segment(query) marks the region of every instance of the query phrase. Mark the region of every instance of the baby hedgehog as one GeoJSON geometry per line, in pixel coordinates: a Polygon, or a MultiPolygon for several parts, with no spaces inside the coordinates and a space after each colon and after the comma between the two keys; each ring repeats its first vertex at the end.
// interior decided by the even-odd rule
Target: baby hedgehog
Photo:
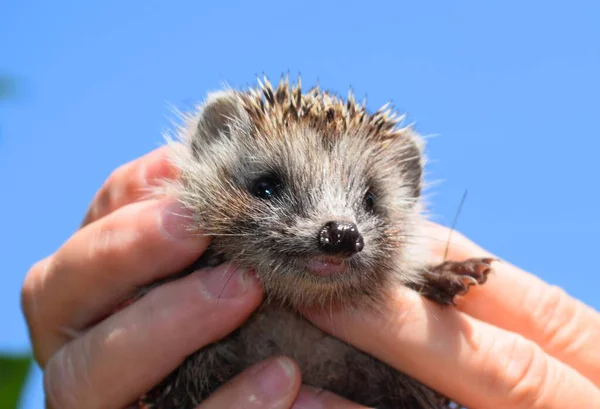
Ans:
{"type": "MultiPolygon", "coordinates": [[[[428,251],[418,230],[422,219],[423,141],[411,127],[399,127],[400,118],[385,106],[374,113],[367,112],[364,104],[357,104],[350,93],[347,101],[317,87],[303,93],[299,82],[292,86],[283,78],[275,89],[266,79],[247,91],[227,90],[212,93],[179,134],[184,143],[172,144],[174,161],[182,176],[172,187],[182,204],[191,210],[196,231],[213,237],[210,248],[199,261],[176,277],[227,261],[255,271],[267,294],[262,305],[243,326],[225,338],[194,353],[164,381],[140,400],[141,407],[163,409],[193,409],[218,387],[249,366],[274,354],[294,357],[301,369],[304,383],[336,393],[358,403],[381,409],[420,408],[446,408],[454,404],[415,380],[314,327],[295,311],[299,308],[348,308],[373,308],[383,303],[387,289],[403,284],[442,304],[453,304],[454,296],[465,293],[471,284],[484,283],[490,270],[491,259],[473,259],[463,262],[448,262],[435,266],[428,265],[428,251]]],[[[139,296],[160,283],[141,289],[139,296]]]]}

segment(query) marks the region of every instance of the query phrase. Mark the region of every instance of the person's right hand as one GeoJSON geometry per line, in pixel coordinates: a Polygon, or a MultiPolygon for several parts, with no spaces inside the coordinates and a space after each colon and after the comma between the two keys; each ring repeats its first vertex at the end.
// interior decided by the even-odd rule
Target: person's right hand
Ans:
{"type": "MultiPolygon", "coordinates": [[[[351,314],[343,311],[319,311],[306,314],[317,326],[469,408],[544,409],[582,408],[589,409],[600,408],[600,313],[559,289],[505,261],[496,261],[486,283],[472,288],[466,295],[457,298],[456,308],[441,306],[404,287],[393,288],[385,304],[378,309],[358,308],[351,314]]],[[[479,257],[498,258],[455,231],[447,251],[448,260],[463,260],[479,257]]],[[[445,260],[450,231],[444,227],[428,222],[422,234],[429,239],[435,257],[430,261],[435,265],[445,260]]]]}
{"type": "MultiPolygon", "coordinates": [[[[140,300],[116,312],[118,306],[134,289],[181,270],[196,260],[208,245],[208,238],[188,233],[185,213],[175,202],[166,198],[144,196],[148,188],[159,183],[159,179],[178,176],[166,158],[166,149],[162,148],[123,166],[112,174],[94,199],[82,225],[57,252],[34,265],[27,274],[22,291],[22,305],[29,329],[35,358],[44,371],[44,385],[47,407],[55,409],[95,408],[120,409],[133,402],[182,363],[187,355],[225,336],[241,324],[259,304],[262,298],[262,290],[252,274],[226,266],[203,270],[154,289],[140,300]]],[[[279,357],[267,360],[249,368],[203,403],[201,408],[259,408],[288,409],[295,403],[302,408],[359,408],[331,394],[301,387],[301,377],[297,365],[288,358],[279,357]]]]}

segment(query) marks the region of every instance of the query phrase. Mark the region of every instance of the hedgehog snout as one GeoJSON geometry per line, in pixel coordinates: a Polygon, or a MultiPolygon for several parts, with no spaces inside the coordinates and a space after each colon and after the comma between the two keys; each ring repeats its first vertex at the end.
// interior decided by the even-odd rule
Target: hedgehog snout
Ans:
{"type": "Polygon", "coordinates": [[[364,240],[355,223],[340,221],[330,221],[323,226],[317,237],[319,248],[323,251],[330,254],[340,256],[349,257],[363,250],[364,246],[364,240]]]}

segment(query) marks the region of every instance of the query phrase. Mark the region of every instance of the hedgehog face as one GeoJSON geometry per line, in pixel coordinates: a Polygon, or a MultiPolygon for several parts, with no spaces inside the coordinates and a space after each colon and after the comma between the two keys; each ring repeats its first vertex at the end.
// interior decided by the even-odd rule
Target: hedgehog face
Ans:
{"type": "Polygon", "coordinates": [[[298,306],[328,305],[332,303],[347,303],[366,297],[375,297],[395,279],[406,282],[414,279],[410,251],[416,239],[414,225],[418,218],[422,168],[422,156],[416,135],[407,129],[395,129],[396,122],[389,112],[380,111],[370,116],[363,108],[316,90],[301,95],[299,86],[292,90],[282,82],[275,91],[268,84],[247,92],[228,91],[210,95],[193,124],[188,143],[175,159],[182,171],[180,195],[182,202],[193,210],[199,231],[214,236],[212,245],[230,261],[254,269],[264,285],[268,295],[298,306]]]}

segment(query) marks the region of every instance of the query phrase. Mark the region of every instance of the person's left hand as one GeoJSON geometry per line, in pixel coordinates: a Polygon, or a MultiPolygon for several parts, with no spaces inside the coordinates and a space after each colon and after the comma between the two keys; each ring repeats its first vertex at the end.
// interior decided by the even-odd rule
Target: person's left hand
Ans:
{"type": "MultiPolygon", "coordinates": [[[[180,364],[189,354],[225,336],[245,321],[262,300],[262,290],[254,276],[238,269],[234,274],[224,266],[202,270],[154,289],[138,301],[115,312],[122,300],[138,287],[180,270],[195,261],[208,245],[208,238],[189,233],[184,212],[172,199],[145,196],[148,188],[158,183],[158,179],[177,177],[166,158],[166,151],[163,147],[123,166],[111,175],[95,197],[81,227],[53,254],[31,267],[23,285],[22,302],[36,360],[43,370],[47,409],[54,409],[119,409],[132,402],[159,382],[180,364]]],[[[296,403],[297,408],[328,408],[351,409],[359,407],[326,392],[322,393],[301,386],[301,374],[296,364],[289,358],[280,357],[259,363],[225,385],[201,405],[202,409],[221,409],[254,408],[289,409],[296,403]]]]}

